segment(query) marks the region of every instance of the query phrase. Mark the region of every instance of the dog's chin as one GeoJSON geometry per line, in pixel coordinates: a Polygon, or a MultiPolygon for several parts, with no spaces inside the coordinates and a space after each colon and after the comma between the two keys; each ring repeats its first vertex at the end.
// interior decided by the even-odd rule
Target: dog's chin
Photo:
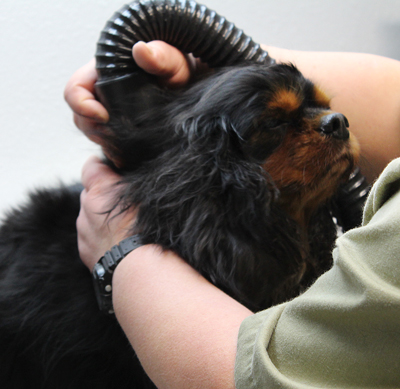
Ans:
{"type": "MultiPolygon", "coordinates": [[[[281,207],[300,225],[306,228],[312,216],[317,210],[334,196],[340,186],[348,180],[358,161],[360,152],[360,147],[358,142],[354,135],[350,134],[349,139],[343,142],[333,141],[330,147],[326,148],[324,152],[319,152],[320,160],[314,160],[312,164],[309,164],[311,170],[308,172],[305,170],[297,175],[295,179],[288,183],[280,179],[276,171],[273,177],[280,192],[279,202],[281,207]],[[310,174],[318,178],[311,180],[306,179],[310,174]]],[[[281,171],[290,170],[290,162],[282,166],[283,160],[281,165],[281,171]]],[[[279,167],[277,160],[272,163],[279,167]]]]}
{"type": "Polygon", "coordinates": [[[343,146],[342,150],[338,154],[332,165],[331,173],[332,175],[331,179],[334,181],[336,176],[337,186],[345,183],[349,178],[351,174],[354,170],[359,160],[360,154],[360,146],[358,140],[350,131],[350,135],[348,140],[343,146]]]}

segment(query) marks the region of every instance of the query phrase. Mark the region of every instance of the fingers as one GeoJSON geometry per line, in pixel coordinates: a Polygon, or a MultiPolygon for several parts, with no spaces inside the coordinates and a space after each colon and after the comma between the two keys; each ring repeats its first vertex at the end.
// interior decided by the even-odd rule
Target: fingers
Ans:
{"type": "Polygon", "coordinates": [[[100,158],[96,156],[91,156],[85,163],[82,169],[81,181],[86,191],[94,191],[99,192],[103,188],[110,188],[114,186],[114,184],[120,181],[121,177],[116,173],[109,167],[102,162],[100,158]]]}
{"type": "MultiPolygon", "coordinates": [[[[64,91],[64,97],[74,113],[74,119],[75,125],[91,139],[96,142],[93,136],[103,125],[109,121],[109,114],[102,104],[95,97],[94,86],[97,80],[97,75],[95,67],[95,59],[92,59],[89,63],[77,70],[70,79],[67,84],[64,91]]],[[[156,75],[161,78],[161,82],[170,87],[178,87],[187,83],[195,66],[195,62],[192,58],[185,56],[177,49],[161,41],[154,41],[149,43],[139,42],[134,46],[132,53],[137,64],[148,72],[156,75]]]]}
{"type": "Polygon", "coordinates": [[[85,189],[81,195],[81,207],[79,215],[76,221],[77,235],[78,239],[77,240],[80,257],[84,264],[91,270],[95,264],[104,253],[107,250],[112,247],[113,243],[109,234],[106,222],[107,216],[102,213],[92,211],[91,207],[88,207],[88,203],[96,201],[94,200],[87,200],[87,194],[85,189]]]}
{"type": "MultiPolygon", "coordinates": [[[[113,206],[115,201],[115,185],[121,178],[107,166],[97,157],[93,156],[87,160],[82,169],[82,182],[84,189],[81,193],[80,201],[81,203],[80,212],[76,222],[78,238],[78,246],[81,258],[87,267],[91,269],[105,251],[109,249],[126,235],[126,230],[135,218],[127,213],[122,216],[114,217],[109,212],[113,206]]],[[[118,216],[118,211],[113,214],[118,216]]]]}
{"type": "Polygon", "coordinates": [[[79,128],[85,135],[87,137],[92,141],[95,143],[99,143],[99,139],[95,135],[101,134],[104,130],[104,123],[99,123],[98,119],[97,121],[84,116],[79,115],[75,113],[73,115],[73,120],[77,128],[79,128]]]}
{"type": "Polygon", "coordinates": [[[81,192],[81,206],[79,215],[76,222],[78,238],[78,246],[81,258],[84,263],[90,270],[103,254],[113,246],[129,235],[131,227],[134,224],[136,216],[136,210],[132,208],[123,212],[117,207],[113,210],[117,197],[117,188],[115,184],[120,181],[121,177],[100,161],[99,157],[93,156],[87,160],[82,169],[82,183],[85,189],[81,192]]]}
{"type": "MultiPolygon", "coordinates": [[[[74,121],[77,127],[82,131],[90,138],[101,126],[109,121],[109,114],[102,104],[95,97],[94,86],[97,80],[97,75],[95,67],[95,59],[92,59],[89,63],[77,70],[70,79],[67,84],[64,91],[64,97],[74,113],[74,121]]],[[[179,50],[161,41],[153,41],[148,43],[139,42],[132,48],[132,55],[139,66],[149,73],[159,76],[162,83],[170,87],[178,87],[187,83],[196,66],[196,62],[192,57],[183,55],[179,50]]]]}
{"type": "Polygon", "coordinates": [[[152,41],[148,43],[139,42],[134,45],[132,51],[133,58],[138,65],[148,73],[159,76],[165,84],[171,87],[177,87],[186,84],[190,78],[195,66],[194,60],[186,56],[176,48],[162,41],[152,41]]]}
{"type": "Polygon", "coordinates": [[[90,119],[99,123],[105,123],[110,119],[107,111],[103,106],[103,105],[96,100],[94,94],[94,85],[97,79],[97,74],[95,68],[95,61],[93,58],[89,63],[77,70],[70,79],[67,84],[64,91],[64,98],[75,114],[81,117],[90,119]]]}

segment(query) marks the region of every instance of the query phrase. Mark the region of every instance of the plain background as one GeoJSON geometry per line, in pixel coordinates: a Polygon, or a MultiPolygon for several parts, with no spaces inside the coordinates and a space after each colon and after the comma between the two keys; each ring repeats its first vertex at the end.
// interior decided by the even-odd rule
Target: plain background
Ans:
{"type": "MultiPolygon", "coordinates": [[[[0,118],[1,122],[0,133],[0,214],[13,205],[23,202],[29,190],[37,187],[55,185],[60,181],[70,183],[79,180],[81,166],[89,155],[98,152],[98,148],[87,140],[74,126],[71,113],[63,98],[64,86],[73,72],[93,57],[99,34],[107,19],[125,3],[119,0],[0,0],[0,118]]],[[[400,0],[248,0],[244,1],[226,0],[206,0],[202,2],[241,28],[257,42],[292,49],[318,51],[344,51],[363,52],[387,56],[400,60],[400,0]]]]}

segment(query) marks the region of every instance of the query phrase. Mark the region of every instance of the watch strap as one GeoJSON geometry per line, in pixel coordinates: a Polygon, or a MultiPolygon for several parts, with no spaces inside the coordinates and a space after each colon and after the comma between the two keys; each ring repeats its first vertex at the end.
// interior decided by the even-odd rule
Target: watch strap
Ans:
{"type": "Polygon", "coordinates": [[[120,261],[128,254],[137,248],[144,245],[140,235],[134,235],[123,240],[105,253],[95,265],[92,272],[95,291],[96,296],[99,308],[104,314],[113,314],[114,312],[112,302],[112,279],[114,271],[120,261]]]}
{"type": "Polygon", "coordinates": [[[112,272],[114,271],[118,263],[129,253],[139,247],[143,245],[143,243],[139,235],[134,235],[123,240],[118,244],[112,247],[111,250],[107,251],[102,258],[105,258],[102,262],[106,270],[112,272]]]}

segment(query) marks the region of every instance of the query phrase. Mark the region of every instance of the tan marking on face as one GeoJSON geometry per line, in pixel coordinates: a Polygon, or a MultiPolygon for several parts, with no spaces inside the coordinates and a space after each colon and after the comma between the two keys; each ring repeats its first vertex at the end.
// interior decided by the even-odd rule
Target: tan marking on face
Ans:
{"type": "Polygon", "coordinates": [[[329,107],[330,105],[330,100],[331,100],[328,96],[323,90],[316,86],[314,86],[314,97],[317,103],[322,107],[329,107]]]}
{"type": "Polygon", "coordinates": [[[269,104],[269,109],[278,109],[283,110],[286,112],[292,112],[298,109],[301,104],[301,100],[297,94],[293,91],[283,89],[277,91],[274,95],[269,104]]]}
{"type": "Polygon", "coordinates": [[[314,210],[334,194],[340,184],[345,180],[357,161],[359,149],[356,139],[351,135],[349,140],[342,141],[329,137],[322,136],[313,127],[314,122],[312,119],[308,124],[308,128],[301,132],[295,131],[290,131],[281,145],[267,160],[263,166],[273,179],[281,193],[280,204],[300,225],[307,225],[308,221],[314,210]]]}

